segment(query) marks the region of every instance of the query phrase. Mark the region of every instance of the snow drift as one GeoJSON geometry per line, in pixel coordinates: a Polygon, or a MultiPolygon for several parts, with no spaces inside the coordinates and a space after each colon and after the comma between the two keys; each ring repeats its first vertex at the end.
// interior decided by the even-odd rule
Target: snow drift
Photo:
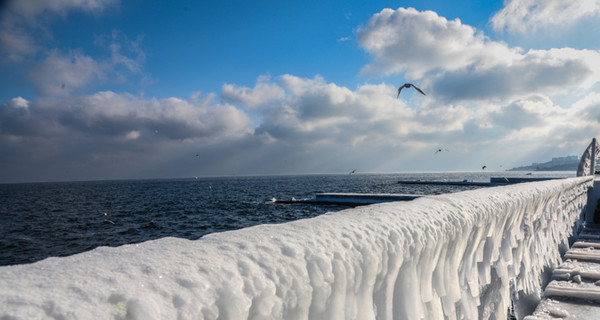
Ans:
{"type": "Polygon", "coordinates": [[[262,225],[236,231],[211,234],[195,241],[169,238],[112,248],[104,247],[69,257],[48,259],[32,264],[0,267],[0,318],[119,319],[322,319],[505,319],[513,291],[523,296],[539,296],[544,270],[557,266],[561,260],[560,251],[566,247],[568,238],[583,213],[592,176],[482,189],[452,194],[425,197],[412,201],[371,205],[278,225],[262,225]]]}

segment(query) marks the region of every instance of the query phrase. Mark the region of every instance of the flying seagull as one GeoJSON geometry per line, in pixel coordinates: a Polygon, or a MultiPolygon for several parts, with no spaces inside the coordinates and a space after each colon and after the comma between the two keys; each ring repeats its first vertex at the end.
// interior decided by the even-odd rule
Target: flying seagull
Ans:
{"type": "Polygon", "coordinates": [[[449,150],[447,149],[443,149],[439,148],[441,149],[437,149],[434,154],[436,154],[443,151],[448,151],[449,153],[449,150]]]}
{"type": "Polygon", "coordinates": [[[424,95],[426,94],[421,90],[421,89],[410,83],[406,83],[400,87],[399,88],[397,92],[397,99],[403,88],[408,88],[412,87],[416,89],[419,92],[424,95]]]}

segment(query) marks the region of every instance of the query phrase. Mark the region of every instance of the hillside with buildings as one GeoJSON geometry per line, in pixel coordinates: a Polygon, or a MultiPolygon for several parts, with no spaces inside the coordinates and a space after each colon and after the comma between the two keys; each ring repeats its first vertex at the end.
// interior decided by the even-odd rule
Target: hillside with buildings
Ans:
{"type": "Polygon", "coordinates": [[[532,163],[531,165],[527,166],[516,167],[509,170],[510,171],[572,171],[576,171],[579,163],[579,156],[567,156],[565,157],[554,157],[551,161],[542,163],[532,163]]]}

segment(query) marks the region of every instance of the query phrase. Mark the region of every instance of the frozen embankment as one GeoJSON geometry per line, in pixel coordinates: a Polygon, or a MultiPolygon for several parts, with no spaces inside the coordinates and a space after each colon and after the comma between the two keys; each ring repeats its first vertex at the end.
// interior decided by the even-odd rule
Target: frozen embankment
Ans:
{"type": "Polygon", "coordinates": [[[0,318],[119,319],[400,319],[505,319],[511,296],[511,288],[525,296],[539,296],[542,276],[545,269],[557,266],[561,260],[559,251],[566,248],[568,238],[583,213],[592,177],[530,183],[421,198],[410,202],[385,203],[347,210],[279,225],[263,225],[236,231],[212,234],[195,241],[167,238],[114,248],[101,248],[64,258],[50,258],[33,264],[0,267],[0,318]]]}

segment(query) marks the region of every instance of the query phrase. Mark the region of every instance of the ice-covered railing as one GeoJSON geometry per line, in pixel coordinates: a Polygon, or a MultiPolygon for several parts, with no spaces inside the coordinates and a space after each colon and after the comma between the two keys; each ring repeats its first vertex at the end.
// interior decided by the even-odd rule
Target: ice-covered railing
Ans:
{"type": "Polygon", "coordinates": [[[596,165],[596,160],[600,151],[600,145],[594,137],[591,142],[588,146],[584,152],[580,160],[577,171],[577,176],[595,175],[596,165]]]}
{"type": "Polygon", "coordinates": [[[196,241],[168,238],[114,248],[101,248],[64,258],[50,258],[33,264],[0,267],[0,317],[80,319],[297,319],[506,319],[512,290],[535,296],[541,291],[541,277],[545,268],[552,268],[560,262],[560,253],[584,209],[591,176],[492,188],[421,198],[413,201],[372,205],[278,225],[262,225],[236,231],[211,234],[196,241]]]}

